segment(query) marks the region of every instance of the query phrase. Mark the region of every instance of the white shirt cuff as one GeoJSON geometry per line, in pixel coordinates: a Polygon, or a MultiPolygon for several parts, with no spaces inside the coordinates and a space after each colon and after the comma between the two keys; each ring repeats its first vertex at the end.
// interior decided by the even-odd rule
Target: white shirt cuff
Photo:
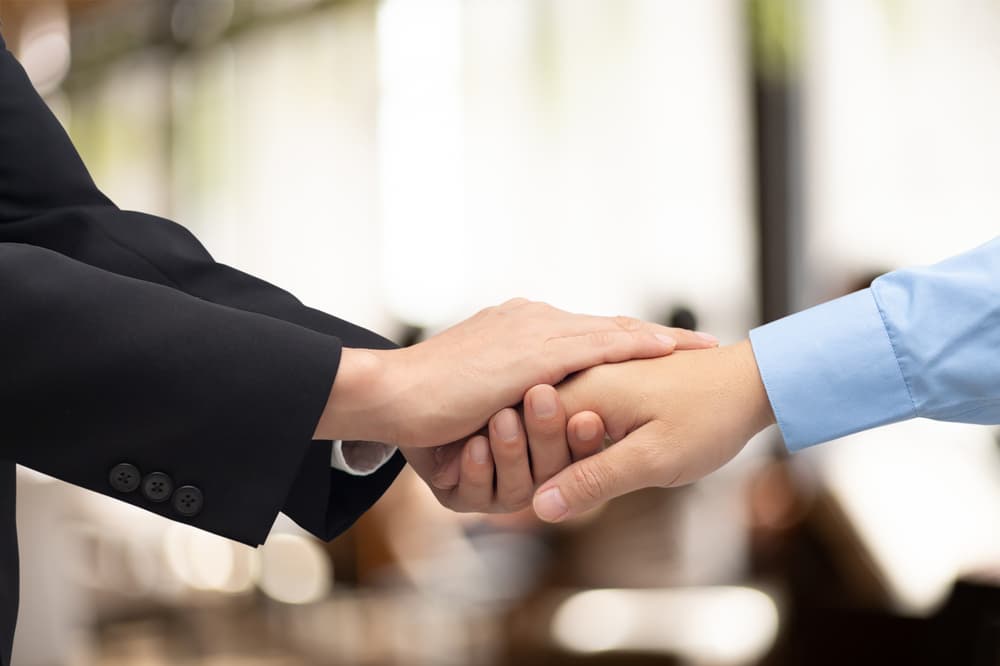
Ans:
{"type": "Polygon", "coordinates": [[[331,467],[355,476],[367,476],[377,471],[395,454],[397,447],[386,444],[374,442],[356,441],[343,442],[339,440],[335,440],[332,447],[331,460],[331,467]]]}

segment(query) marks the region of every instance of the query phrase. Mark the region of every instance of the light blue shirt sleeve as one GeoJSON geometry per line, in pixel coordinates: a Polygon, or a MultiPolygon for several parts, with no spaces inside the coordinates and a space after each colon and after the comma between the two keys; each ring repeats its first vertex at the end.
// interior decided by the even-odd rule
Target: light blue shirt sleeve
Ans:
{"type": "Polygon", "coordinates": [[[870,428],[915,417],[979,424],[1000,424],[1000,237],[983,246],[930,267],[899,270],[879,277],[866,289],[756,328],[749,334],[760,372],[777,421],[789,450],[796,450],[870,428]]]}

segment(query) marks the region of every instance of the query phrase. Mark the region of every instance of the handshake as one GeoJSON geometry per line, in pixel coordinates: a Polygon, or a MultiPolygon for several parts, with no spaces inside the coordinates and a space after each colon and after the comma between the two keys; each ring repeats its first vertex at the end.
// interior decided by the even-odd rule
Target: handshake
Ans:
{"type": "Polygon", "coordinates": [[[717,469],[737,454],[751,437],[775,421],[749,341],[722,348],[711,335],[660,326],[625,317],[598,317],[567,313],[545,304],[518,299],[485,310],[432,338],[408,348],[391,350],[344,349],[337,377],[314,438],[396,444],[443,505],[458,511],[515,511],[532,504],[539,518],[553,523],[577,515],[615,497],[647,486],[667,487],[689,483],[717,469]]]}

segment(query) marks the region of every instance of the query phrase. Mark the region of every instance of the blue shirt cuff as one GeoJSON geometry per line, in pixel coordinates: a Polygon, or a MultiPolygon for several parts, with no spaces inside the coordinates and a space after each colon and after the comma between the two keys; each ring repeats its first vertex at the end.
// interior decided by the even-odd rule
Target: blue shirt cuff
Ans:
{"type": "Polygon", "coordinates": [[[877,426],[916,417],[915,409],[876,302],[870,290],[866,289],[754,329],[749,336],[764,385],[787,447],[793,451],[877,426]]]}

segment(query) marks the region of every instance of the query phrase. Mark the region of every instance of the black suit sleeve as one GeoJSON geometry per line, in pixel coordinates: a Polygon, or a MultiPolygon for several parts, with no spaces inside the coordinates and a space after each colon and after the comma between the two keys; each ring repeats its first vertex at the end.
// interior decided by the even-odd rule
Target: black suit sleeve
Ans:
{"type": "MultiPolygon", "coordinates": [[[[261,540],[258,521],[269,523],[278,507],[315,535],[330,539],[348,526],[383,493],[403,465],[400,455],[370,477],[355,477],[329,469],[330,442],[309,442],[300,418],[315,424],[335,375],[340,346],[387,348],[393,344],[370,331],[307,307],[282,289],[216,262],[189,232],[169,220],[118,210],[96,187],[61,127],[32,88],[23,71],[0,41],[0,238],[4,282],[0,289],[5,320],[18,310],[50,325],[66,316],[59,308],[83,302],[107,329],[72,318],[66,321],[80,327],[72,337],[76,354],[103,361],[85,368],[48,363],[42,346],[32,346],[16,377],[8,372],[2,391],[20,394],[20,402],[3,403],[0,413],[6,419],[7,405],[51,404],[54,396],[32,373],[90,373],[90,399],[118,403],[122,392],[132,401],[147,400],[112,418],[101,402],[94,421],[80,420],[67,430],[50,429],[32,439],[17,419],[3,430],[3,456],[111,495],[106,470],[86,469],[86,476],[76,476],[52,443],[63,442],[79,455],[111,466],[118,460],[142,460],[141,472],[177,469],[180,474],[226,484],[218,495],[205,487],[205,511],[190,522],[247,543],[261,540]],[[143,367],[123,376],[108,344],[118,327],[128,333],[133,361],[153,362],[146,390],[131,393],[143,367]],[[218,434],[235,411],[255,412],[253,436],[207,441],[202,434],[218,434]],[[17,284],[38,277],[39,270],[49,272],[50,279],[30,292],[41,300],[33,307],[18,295],[17,284]],[[214,394],[210,402],[177,401],[176,387],[182,384],[202,396],[214,394]],[[266,365],[260,373],[238,372],[226,381],[221,376],[237,369],[243,354],[246,368],[266,365]],[[239,503],[256,494],[260,501],[251,519],[239,503]],[[265,461],[273,473],[266,488],[254,466],[265,461]],[[305,400],[305,386],[293,390],[285,381],[308,383],[308,400],[291,404],[289,396],[305,400]],[[158,411],[165,397],[184,413],[158,411]],[[289,460],[296,461],[291,477],[284,470],[289,460]],[[215,384],[201,373],[214,368],[215,384]],[[181,335],[183,346],[166,343],[181,335]],[[139,423],[130,413],[147,415],[139,423]],[[156,371],[176,373],[157,378],[156,371]],[[292,339],[304,340],[297,350],[292,339]]],[[[135,497],[122,497],[169,516],[170,508],[135,497]]],[[[39,337],[52,345],[56,339],[47,334],[39,337]]],[[[23,325],[41,329],[30,318],[23,325]]],[[[82,315],[80,304],[70,311],[82,315]]]]}
{"type": "Polygon", "coordinates": [[[311,445],[311,437],[339,362],[340,342],[334,338],[273,318],[212,304],[163,286],[110,273],[38,247],[3,242],[0,247],[0,349],[4,349],[4,371],[0,384],[0,455],[81,486],[118,497],[175,519],[181,518],[172,502],[153,503],[137,490],[116,493],[108,473],[123,461],[138,468],[141,474],[164,472],[179,486],[192,485],[203,491],[203,507],[190,523],[250,544],[262,543],[311,445]]]}

